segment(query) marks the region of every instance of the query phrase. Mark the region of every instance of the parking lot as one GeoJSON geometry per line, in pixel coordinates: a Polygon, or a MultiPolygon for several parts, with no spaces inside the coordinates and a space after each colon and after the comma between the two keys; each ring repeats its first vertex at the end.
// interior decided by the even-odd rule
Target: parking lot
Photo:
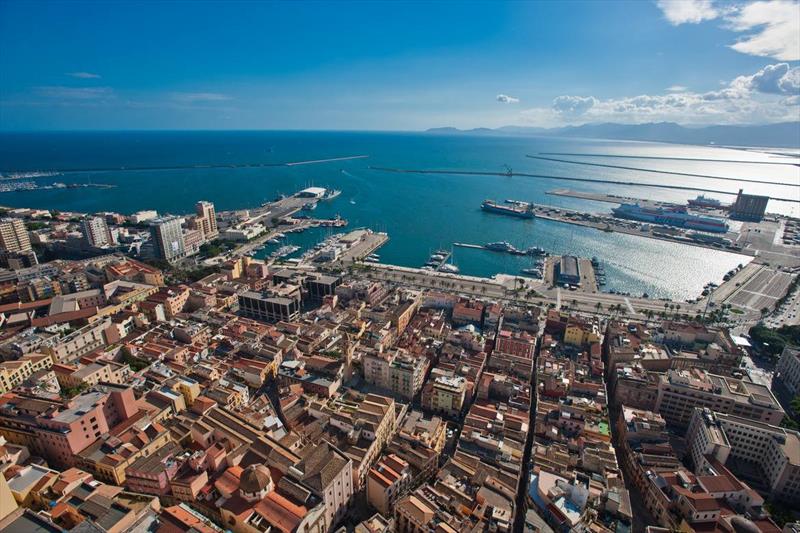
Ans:
{"type": "Polygon", "coordinates": [[[752,311],[759,312],[764,308],[771,310],[777,300],[783,296],[791,283],[793,278],[791,274],[764,267],[762,270],[751,277],[729,297],[726,301],[734,306],[752,311]]]}

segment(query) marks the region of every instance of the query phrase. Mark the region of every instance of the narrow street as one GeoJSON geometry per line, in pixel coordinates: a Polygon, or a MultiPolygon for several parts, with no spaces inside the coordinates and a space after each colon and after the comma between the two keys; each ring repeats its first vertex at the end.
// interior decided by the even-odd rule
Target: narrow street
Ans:
{"type": "Polygon", "coordinates": [[[531,376],[531,406],[529,412],[529,427],[523,455],[522,468],[518,485],[517,494],[515,502],[515,511],[514,522],[512,530],[515,533],[521,533],[524,529],[525,519],[527,512],[527,495],[530,473],[533,467],[532,454],[532,449],[534,437],[534,427],[536,419],[537,401],[536,389],[537,371],[537,363],[542,339],[540,334],[537,338],[536,347],[533,360],[533,366],[531,376]]]}

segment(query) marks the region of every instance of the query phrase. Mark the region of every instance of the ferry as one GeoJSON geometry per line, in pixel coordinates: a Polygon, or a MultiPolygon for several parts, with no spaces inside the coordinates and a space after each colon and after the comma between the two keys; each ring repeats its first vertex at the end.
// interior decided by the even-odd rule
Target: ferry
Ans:
{"type": "Polygon", "coordinates": [[[724,220],[712,217],[708,217],[689,214],[684,207],[679,206],[671,207],[642,207],[638,204],[623,203],[618,207],[612,209],[613,215],[618,218],[649,222],[687,229],[718,233],[725,233],[730,229],[724,220]]]}
{"type": "Polygon", "coordinates": [[[480,205],[482,210],[492,213],[501,214],[527,219],[531,219],[535,218],[532,206],[529,204],[525,207],[511,207],[493,202],[495,201],[487,200],[480,205]]]}
{"type": "Polygon", "coordinates": [[[718,200],[714,198],[707,197],[701,194],[694,199],[691,199],[687,201],[688,206],[694,207],[722,208],[722,203],[718,200]]]}

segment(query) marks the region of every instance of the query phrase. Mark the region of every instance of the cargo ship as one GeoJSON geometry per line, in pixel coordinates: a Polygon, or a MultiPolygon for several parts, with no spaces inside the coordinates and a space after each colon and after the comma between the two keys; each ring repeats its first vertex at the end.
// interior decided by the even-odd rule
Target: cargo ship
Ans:
{"type": "Polygon", "coordinates": [[[688,206],[693,207],[718,208],[722,208],[722,203],[718,200],[714,198],[707,197],[701,194],[694,199],[691,199],[687,201],[688,206]]]}
{"type": "Polygon", "coordinates": [[[638,204],[631,204],[623,203],[619,207],[611,209],[615,217],[664,225],[693,230],[720,233],[725,233],[729,229],[726,221],[716,218],[689,214],[684,207],[679,206],[666,208],[662,207],[655,208],[647,207],[642,207],[638,204]]]}
{"type": "Polygon", "coordinates": [[[486,200],[481,205],[481,209],[488,212],[528,219],[533,219],[535,216],[531,205],[527,205],[526,207],[520,207],[503,205],[490,200],[486,200]]]}

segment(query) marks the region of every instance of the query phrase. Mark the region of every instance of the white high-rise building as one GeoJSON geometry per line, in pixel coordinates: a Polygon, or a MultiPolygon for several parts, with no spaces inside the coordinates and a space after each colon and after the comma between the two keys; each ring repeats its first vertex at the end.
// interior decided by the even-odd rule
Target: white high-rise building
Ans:
{"type": "Polygon", "coordinates": [[[102,217],[88,217],[82,221],[82,230],[84,237],[90,245],[100,247],[114,244],[112,235],[105,221],[102,217]]]}
{"type": "Polygon", "coordinates": [[[170,263],[172,263],[186,257],[186,253],[181,224],[180,217],[170,216],[155,219],[150,222],[151,239],[158,257],[170,263]]]}

